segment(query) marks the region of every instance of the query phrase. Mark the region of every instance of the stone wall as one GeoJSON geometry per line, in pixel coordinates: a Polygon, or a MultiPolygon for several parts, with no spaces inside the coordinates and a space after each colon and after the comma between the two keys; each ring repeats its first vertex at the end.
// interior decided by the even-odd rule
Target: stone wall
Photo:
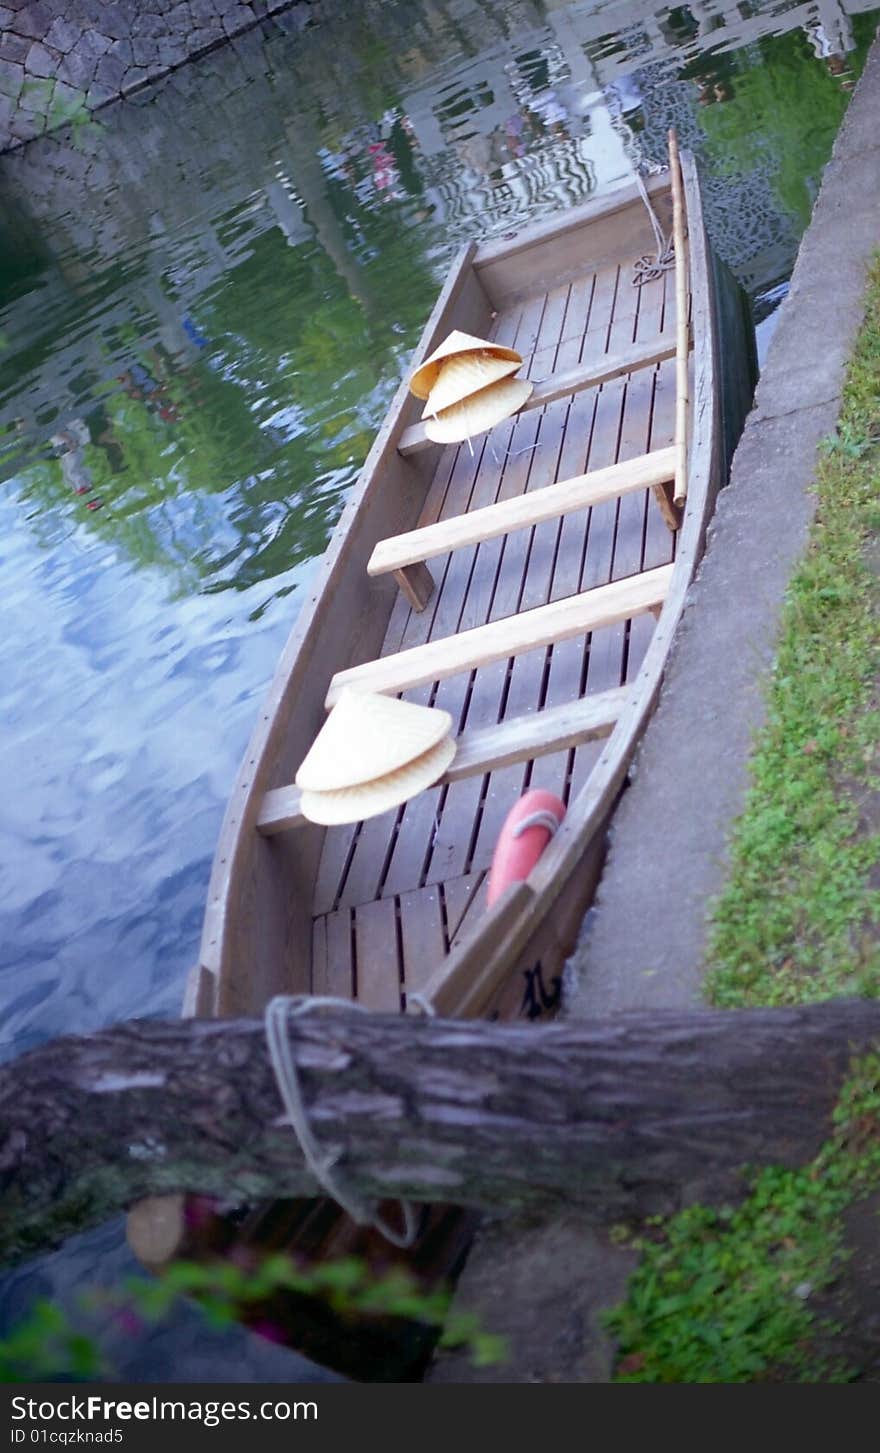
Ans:
{"type": "Polygon", "coordinates": [[[91,112],[134,91],[186,62],[259,24],[268,16],[290,11],[310,12],[307,0],[116,0],[0,0],[0,153],[59,127],[87,120],[91,112]]]}

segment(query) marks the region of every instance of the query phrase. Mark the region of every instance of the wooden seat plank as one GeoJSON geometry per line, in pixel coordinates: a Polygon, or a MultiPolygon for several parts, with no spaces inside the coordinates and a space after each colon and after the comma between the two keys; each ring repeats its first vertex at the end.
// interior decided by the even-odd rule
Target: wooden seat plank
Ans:
{"type": "Polygon", "coordinates": [[[334,674],[324,703],[330,709],[347,686],[384,693],[395,693],[420,684],[441,680],[457,673],[626,620],[662,604],[670,582],[671,566],[665,566],[511,617],[505,618],[334,674]]]}
{"type": "Polygon", "coordinates": [[[676,453],[673,446],[590,473],[558,481],[494,505],[380,542],[376,547],[368,564],[368,573],[373,576],[401,569],[456,549],[591,507],[604,501],[669,481],[673,478],[676,453]]]}
{"type": "MultiPolygon", "coordinates": [[[[551,708],[504,721],[494,726],[470,730],[459,738],[456,756],[440,783],[452,783],[570,748],[588,741],[602,740],[612,731],[626,698],[626,688],[617,688],[573,701],[567,700],[551,708]]],[[[258,820],[258,830],[264,835],[271,835],[307,824],[300,807],[301,793],[296,786],[285,786],[266,792],[258,820]]]]}
{"type": "MultiPolygon", "coordinates": [[[[589,363],[557,373],[535,384],[533,391],[522,407],[521,412],[543,407],[556,400],[602,384],[620,376],[653,366],[662,360],[675,356],[675,345],[664,338],[648,346],[641,344],[629,346],[607,356],[601,364],[589,363]]],[[[397,451],[406,456],[434,446],[425,431],[424,422],[406,428],[401,436],[397,451]]]]}

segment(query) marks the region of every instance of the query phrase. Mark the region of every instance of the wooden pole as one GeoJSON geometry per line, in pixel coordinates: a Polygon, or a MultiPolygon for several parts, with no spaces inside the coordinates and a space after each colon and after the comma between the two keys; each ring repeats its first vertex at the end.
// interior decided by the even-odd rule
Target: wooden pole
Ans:
{"type": "Polygon", "coordinates": [[[683,505],[687,492],[687,469],[689,384],[688,378],[689,330],[688,319],[689,299],[685,209],[676,130],[670,128],[668,135],[673,211],[677,328],[676,345],[676,406],[674,443],[676,454],[674,494],[674,503],[679,506],[683,505]]]}

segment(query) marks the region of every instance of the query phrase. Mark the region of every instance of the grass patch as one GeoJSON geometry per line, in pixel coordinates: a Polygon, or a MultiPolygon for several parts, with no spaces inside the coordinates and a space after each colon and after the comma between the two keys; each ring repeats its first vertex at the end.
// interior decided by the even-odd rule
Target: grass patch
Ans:
{"type": "Polygon", "coordinates": [[[606,1314],[605,1322],[619,1346],[614,1382],[671,1382],[852,1381],[860,1370],[831,1351],[839,1328],[811,1309],[838,1277],[846,1262],[842,1217],[849,1206],[880,1189],[880,1054],[872,1053],[855,1062],[834,1114],[833,1133],[810,1164],[797,1171],[768,1167],[754,1176],[750,1197],[737,1209],[693,1206],[668,1219],[653,1218],[636,1238],[620,1235],[641,1252],[640,1263],[630,1280],[626,1301],[606,1314]]]}
{"type": "Polygon", "coordinates": [[[876,997],[880,992],[880,896],[871,877],[880,859],[878,776],[880,628],[880,564],[869,548],[880,532],[880,254],[870,269],[865,318],[848,371],[837,432],[823,447],[817,473],[818,506],[806,553],[787,591],[777,660],[769,691],[768,716],[750,765],[752,785],[734,836],[730,880],[714,907],[706,991],[711,1002],[723,1007],[796,1004],[852,994],[876,997]]]}

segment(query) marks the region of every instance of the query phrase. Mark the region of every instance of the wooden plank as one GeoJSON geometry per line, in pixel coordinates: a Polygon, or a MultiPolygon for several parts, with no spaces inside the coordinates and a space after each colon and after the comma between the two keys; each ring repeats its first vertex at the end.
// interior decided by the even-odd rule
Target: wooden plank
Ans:
{"type": "MultiPolygon", "coordinates": [[[[428,568],[420,561],[408,562],[404,568],[392,568],[396,582],[414,610],[423,612],[434,591],[434,580],[428,568]]],[[[370,562],[368,562],[368,573],[377,573],[370,570],[370,562]]]]}
{"type": "Polygon", "coordinates": [[[466,733],[459,740],[457,754],[447,774],[447,780],[485,772],[565,749],[586,741],[600,739],[610,734],[625,700],[625,689],[618,688],[587,698],[564,702],[556,707],[505,720],[496,726],[466,733]]]}
{"type": "MultiPolygon", "coordinates": [[[[636,344],[608,356],[600,365],[588,364],[562,371],[536,383],[532,393],[518,412],[522,413],[543,407],[556,400],[605,383],[623,375],[647,368],[675,355],[675,345],[666,340],[658,340],[649,345],[636,344]]],[[[408,427],[401,435],[398,445],[398,452],[405,457],[434,446],[425,432],[424,422],[408,427]]]]}
{"type": "Polygon", "coordinates": [[[337,673],[332,679],[325,703],[328,709],[334,705],[341,691],[350,684],[366,691],[395,692],[445,677],[631,618],[663,602],[669,583],[672,567],[666,566],[507,618],[496,621],[337,673]]]}
{"type": "Polygon", "coordinates": [[[407,996],[420,991],[427,980],[445,958],[447,947],[444,931],[439,886],[414,889],[399,896],[401,934],[404,966],[404,991],[407,996]]]}
{"type": "Polygon", "coordinates": [[[352,926],[350,913],[347,909],[324,916],[325,940],[320,960],[316,964],[313,979],[313,994],[323,995],[350,999],[354,997],[354,986],[352,952],[352,926]]]}
{"type": "Polygon", "coordinates": [[[688,317],[689,298],[687,281],[686,216],[676,131],[671,128],[668,135],[670,169],[673,203],[673,230],[675,261],[676,299],[676,406],[675,447],[677,454],[675,473],[674,503],[680,507],[686,498],[688,483],[687,475],[688,417],[689,394],[688,367],[689,336],[688,317]]]}
{"type": "Polygon", "coordinates": [[[470,934],[473,923],[481,919],[485,913],[488,888],[488,873],[484,870],[468,873],[465,879],[451,879],[443,885],[447,906],[447,913],[450,914],[450,904],[455,901],[454,890],[457,884],[468,883],[468,891],[466,900],[458,899],[458,906],[461,910],[458,914],[458,924],[454,931],[450,931],[450,952],[470,934]]]}
{"type": "Polygon", "coordinates": [[[367,568],[370,576],[395,571],[458,548],[585,509],[625,494],[670,481],[674,475],[676,452],[673,447],[529,491],[517,497],[380,542],[374,551],[367,568]]]}
{"type": "Polygon", "coordinates": [[[442,888],[445,907],[447,936],[451,947],[461,936],[465,920],[471,911],[477,900],[485,880],[485,872],[472,872],[465,875],[451,878],[445,881],[442,888]]]}
{"type": "Polygon", "coordinates": [[[353,910],[354,914],[358,1002],[375,1012],[399,1012],[402,1006],[401,989],[402,967],[399,956],[395,899],[385,898],[361,905],[353,910]]]}

